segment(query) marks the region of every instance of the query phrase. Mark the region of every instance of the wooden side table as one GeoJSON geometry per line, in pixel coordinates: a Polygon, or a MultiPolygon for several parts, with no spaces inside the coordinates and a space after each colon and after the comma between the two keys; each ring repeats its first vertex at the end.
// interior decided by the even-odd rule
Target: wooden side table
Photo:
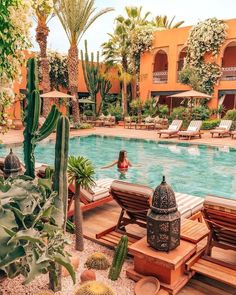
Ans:
{"type": "Polygon", "coordinates": [[[145,237],[133,244],[129,248],[130,254],[134,256],[134,269],[127,269],[127,276],[132,279],[136,281],[142,277],[151,275],[157,277],[160,281],[162,287],[172,294],[176,294],[188,281],[192,277],[192,273],[185,274],[185,263],[191,256],[195,254],[198,245],[182,240],[181,239],[180,245],[175,249],[169,252],[158,251],[150,247],[147,243],[147,237],[145,237]]]}
{"type": "Polygon", "coordinates": [[[207,236],[208,236],[209,232],[210,232],[206,224],[201,222],[198,222],[193,220],[187,219],[183,219],[181,222],[181,239],[191,242],[195,244],[196,244],[207,236]]]}

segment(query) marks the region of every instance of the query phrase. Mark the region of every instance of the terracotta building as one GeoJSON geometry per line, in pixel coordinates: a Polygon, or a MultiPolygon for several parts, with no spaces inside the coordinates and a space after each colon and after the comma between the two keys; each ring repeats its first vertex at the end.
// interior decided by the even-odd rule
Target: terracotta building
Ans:
{"type": "MultiPolygon", "coordinates": [[[[78,97],[80,98],[84,97],[88,97],[89,95],[84,79],[82,64],[80,60],[78,66],[79,70],[78,89],[78,97]]],[[[113,69],[112,68],[109,72],[109,78],[112,84],[112,87],[109,92],[111,94],[117,95],[120,91],[120,85],[117,73],[117,70],[113,69]]],[[[10,117],[11,119],[20,120],[23,108],[24,103],[22,101],[20,102],[17,98],[15,102],[13,105],[9,110],[10,117]]],[[[26,89],[26,69],[27,68],[23,67],[21,68],[22,78],[21,83],[17,83],[17,81],[14,85],[14,90],[16,94],[16,98],[19,93],[25,93],[26,89]]],[[[100,96],[98,93],[97,99],[98,103],[101,100],[100,96]]],[[[64,109],[62,106],[61,111],[65,111],[65,107],[64,109]]],[[[66,92],[66,90],[61,90],[60,88],[61,91],[66,92]]],[[[30,56],[31,54],[27,55],[30,56]]]]}
{"type": "MultiPolygon", "coordinates": [[[[170,108],[170,100],[169,95],[188,90],[191,87],[181,84],[178,80],[179,71],[183,68],[187,47],[186,47],[189,31],[192,27],[184,27],[180,28],[162,31],[157,31],[155,35],[153,48],[151,52],[146,52],[141,59],[140,86],[141,99],[145,100],[150,97],[157,97],[160,104],[167,104],[170,108]]],[[[222,76],[218,84],[214,88],[214,93],[209,103],[209,108],[216,109],[220,103],[225,107],[226,110],[236,108],[236,19],[226,20],[228,26],[226,39],[220,50],[219,54],[216,61],[220,66],[222,70],[222,76]]],[[[172,107],[179,106],[181,99],[174,99],[172,107]]]]}

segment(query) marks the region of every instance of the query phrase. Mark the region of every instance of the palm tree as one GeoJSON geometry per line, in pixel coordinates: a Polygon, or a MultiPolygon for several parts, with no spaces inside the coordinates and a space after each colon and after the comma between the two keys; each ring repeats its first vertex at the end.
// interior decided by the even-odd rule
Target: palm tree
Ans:
{"type": "MultiPolygon", "coordinates": [[[[42,72],[42,82],[41,82],[43,93],[47,93],[51,90],[50,86],[49,65],[49,61],[47,57],[47,38],[49,33],[49,29],[47,25],[48,19],[49,21],[51,14],[52,16],[52,8],[53,8],[48,0],[44,0],[39,3],[34,1],[33,2],[33,6],[35,14],[35,18],[37,23],[36,34],[36,40],[39,45],[40,51],[40,64],[42,72]]],[[[48,114],[50,110],[50,102],[48,98],[46,98],[45,100],[44,98],[43,109],[43,115],[45,118],[48,114]]]]}
{"type": "Polygon", "coordinates": [[[184,22],[185,21],[181,21],[173,24],[175,17],[175,16],[170,20],[167,19],[169,18],[165,15],[159,15],[155,17],[155,18],[152,22],[152,24],[156,27],[160,29],[171,29],[180,27],[184,22]]]}
{"type": "Polygon", "coordinates": [[[79,106],[77,97],[78,89],[78,44],[84,34],[87,30],[94,22],[98,18],[102,15],[114,9],[110,8],[106,8],[96,13],[95,0],[54,0],[54,8],[55,12],[59,19],[65,31],[68,38],[70,44],[70,48],[68,52],[68,62],[69,84],[69,89],[71,93],[75,98],[72,102],[73,116],[74,122],[79,122],[79,106]]]}
{"type": "Polygon", "coordinates": [[[95,173],[94,168],[92,164],[89,160],[85,158],[80,156],[76,157],[71,155],[68,160],[68,176],[69,182],[75,184],[75,200],[74,198],[75,206],[74,212],[75,220],[75,226],[76,242],[75,246],[76,250],[83,251],[84,247],[83,237],[82,218],[82,214],[80,206],[80,188],[89,189],[94,185],[94,181],[93,177],[95,173]]]}

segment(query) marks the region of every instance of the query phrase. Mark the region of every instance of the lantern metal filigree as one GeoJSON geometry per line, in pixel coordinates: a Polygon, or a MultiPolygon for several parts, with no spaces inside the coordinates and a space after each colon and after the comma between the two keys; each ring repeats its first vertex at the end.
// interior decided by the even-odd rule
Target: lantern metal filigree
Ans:
{"type": "Polygon", "coordinates": [[[10,152],[6,157],[4,161],[4,166],[3,170],[5,175],[5,177],[14,177],[18,175],[22,170],[21,164],[19,159],[13,152],[11,148],[10,151],[10,152]]]}
{"type": "Polygon", "coordinates": [[[157,250],[164,251],[169,251],[175,249],[180,243],[180,214],[177,208],[175,194],[171,187],[167,184],[165,180],[165,176],[163,176],[163,180],[161,184],[156,188],[153,195],[152,204],[148,212],[147,217],[147,241],[149,245],[157,250]]]}

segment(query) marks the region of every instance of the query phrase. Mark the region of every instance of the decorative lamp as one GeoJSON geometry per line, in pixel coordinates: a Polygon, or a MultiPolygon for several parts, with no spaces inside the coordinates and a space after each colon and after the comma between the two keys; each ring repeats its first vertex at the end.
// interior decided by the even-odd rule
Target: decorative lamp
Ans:
{"type": "Polygon", "coordinates": [[[147,241],[149,245],[157,250],[162,251],[169,251],[175,249],[180,243],[180,214],[177,208],[175,194],[171,187],[167,184],[165,180],[165,176],[163,176],[163,182],[158,186],[156,188],[153,195],[152,204],[148,212],[147,217],[147,241]]]}
{"type": "Polygon", "coordinates": [[[18,157],[13,153],[12,149],[10,149],[10,153],[6,156],[4,163],[4,167],[3,170],[5,174],[5,177],[12,177],[17,176],[22,169],[20,161],[18,157]]]}

